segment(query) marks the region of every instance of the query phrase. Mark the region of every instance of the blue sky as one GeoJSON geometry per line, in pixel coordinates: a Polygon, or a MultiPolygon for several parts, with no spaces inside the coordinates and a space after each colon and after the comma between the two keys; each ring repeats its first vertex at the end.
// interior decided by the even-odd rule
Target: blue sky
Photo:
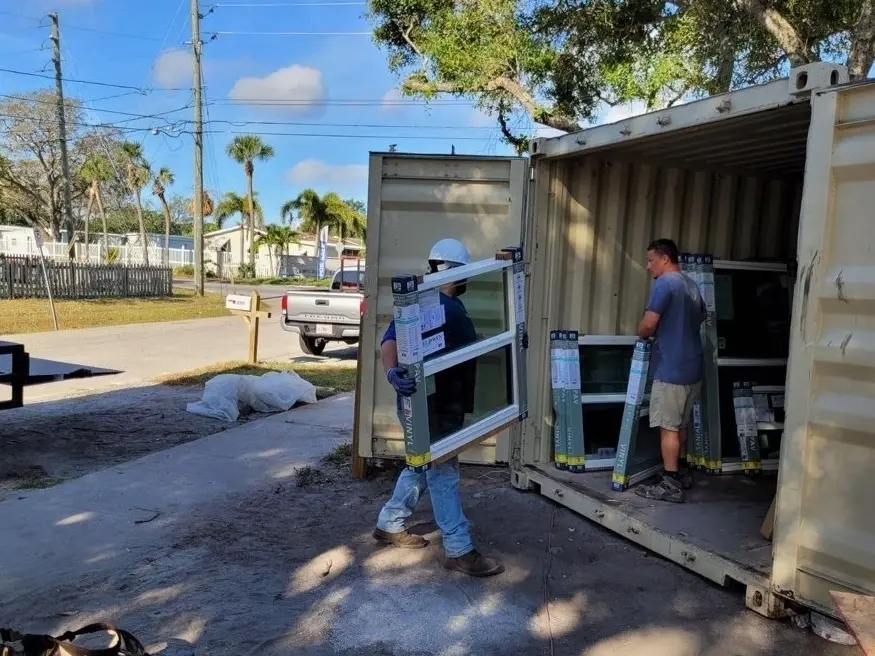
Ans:
{"type": "MultiPolygon", "coordinates": [[[[250,35],[241,32],[367,32],[363,3],[331,6],[236,7],[219,5],[203,19],[206,117],[211,121],[205,141],[205,187],[214,192],[245,191],[243,170],[223,153],[234,132],[268,132],[296,134],[262,136],[277,150],[274,160],[256,165],[255,183],[269,221],[277,220],[281,205],[307,186],[365,200],[368,151],[385,150],[393,143],[403,152],[449,152],[454,144],[458,153],[508,154],[493,121],[479,114],[470,103],[448,99],[426,107],[423,103],[399,103],[396,78],[388,72],[384,56],[367,34],[299,35],[250,35]],[[273,100],[272,106],[250,104],[251,100],[273,100]],[[212,32],[238,32],[211,39],[212,32]]],[[[189,0],[33,0],[17,3],[3,2],[0,11],[0,68],[52,75],[48,20],[40,20],[50,9],[60,13],[65,78],[132,86],[149,91],[110,98],[127,90],[66,81],[65,94],[89,100],[86,120],[94,124],[131,118],[111,111],[145,114],[166,113],[160,117],[125,121],[131,139],[141,142],[153,167],[168,166],[177,174],[173,191],[189,195],[192,187],[192,136],[173,131],[190,129],[191,109],[191,62],[187,42],[190,38],[189,0]],[[176,135],[151,134],[154,126],[176,135]]],[[[0,72],[0,95],[53,86],[52,80],[0,72]]],[[[256,0],[228,0],[228,4],[270,4],[256,0]]]]}

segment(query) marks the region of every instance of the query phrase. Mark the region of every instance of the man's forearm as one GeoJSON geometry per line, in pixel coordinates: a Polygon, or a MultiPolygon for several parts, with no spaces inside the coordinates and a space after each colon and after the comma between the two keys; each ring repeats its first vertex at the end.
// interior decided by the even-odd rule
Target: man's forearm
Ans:
{"type": "Polygon", "coordinates": [[[395,340],[390,340],[385,342],[381,346],[381,361],[384,371],[387,372],[398,365],[397,352],[397,345],[395,340]]]}

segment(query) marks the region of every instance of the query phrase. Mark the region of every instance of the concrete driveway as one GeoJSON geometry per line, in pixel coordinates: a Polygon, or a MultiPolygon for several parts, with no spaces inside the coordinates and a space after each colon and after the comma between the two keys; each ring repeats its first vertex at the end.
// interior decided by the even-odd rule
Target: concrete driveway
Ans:
{"type": "MultiPolygon", "coordinates": [[[[221,362],[247,359],[248,333],[243,321],[237,317],[217,318],[94,328],[88,329],[4,336],[5,340],[24,344],[27,351],[34,357],[115,370],[121,372],[115,375],[65,381],[26,388],[25,402],[57,398],[125,385],[131,386],[160,376],[204,367],[221,362]]],[[[259,342],[259,359],[265,361],[354,361],[357,356],[357,347],[348,347],[341,343],[329,345],[323,357],[307,356],[300,350],[297,335],[281,330],[277,316],[262,323],[259,342]]]]}
{"type": "MultiPolygon", "coordinates": [[[[233,284],[222,282],[205,282],[205,291],[226,295],[231,293],[248,295],[253,290],[257,290],[260,295],[265,299],[278,299],[288,290],[301,290],[317,289],[321,290],[324,288],[314,288],[302,286],[260,285],[251,285],[233,284]]],[[[172,281],[175,288],[188,289],[194,289],[194,284],[192,280],[181,279],[172,281]]]]}

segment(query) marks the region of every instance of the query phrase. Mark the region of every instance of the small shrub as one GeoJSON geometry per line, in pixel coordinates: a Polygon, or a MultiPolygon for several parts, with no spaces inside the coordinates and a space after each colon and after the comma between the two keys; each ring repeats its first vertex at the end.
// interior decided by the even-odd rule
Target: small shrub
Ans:
{"type": "Polygon", "coordinates": [[[237,277],[242,279],[247,278],[256,278],[255,267],[248,263],[242,263],[238,268],[237,277]]]}
{"type": "Polygon", "coordinates": [[[349,443],[339,445],[330,453],[323,457],[323,462],[338,467],[343,467],[348,464],[353,454],[352,444],[349,443]]]}
{"type": "Polygon", "coordinates": [[[294,469],[295,483],[297,487],[301,488],[316,484],[321,484],[327,482],[327,479],[322,471],[309,465],[303,467],[294,469]]]}
{"type": "Polygon", "coordinates": [[[106,264],[115,264],[119,262],[121,256],[120,249],[116,247],[112,247],[107,250],[105,257],[106,264]]]}
{"type": "Polygon", "coordinates": [[[193,265],[184,265],[173,269],[173,274],[179,276],[194,276],[194,269],[193,265]]]}

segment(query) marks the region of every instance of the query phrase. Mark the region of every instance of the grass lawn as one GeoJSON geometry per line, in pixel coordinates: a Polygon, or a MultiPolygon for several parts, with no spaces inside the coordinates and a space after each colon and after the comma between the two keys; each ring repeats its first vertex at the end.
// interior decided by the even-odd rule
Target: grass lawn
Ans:
{"type": "MultiPolygon", "coordinates": [[[[161,322],[226,316],[230,313],[224,308],[225,300],[221,294],[206,294],[202,297],[196,297],[190,290],[177,290],[172,297],[148,299],[129,299],[59,300],[55,302],[60,330],[141,323],[161,322]]],[[[45,299],[0,300],[0,334],[13,334],[52,331],[53,327],[49,302],[45,299]]]]}
{"type": "Polygon", "coordinates": [[[260,375],[273,371],[293,371],[317,387],[317,398],[326,398],[335,394],[355,390],[357,373],[355,363],[343,364],[296,363],[280,362],[262,362],[254,366],[242,361],[220,363],[195,370],[158,378],[156,382],[168,385],[192,386],[201,385],[214,376],[225,373],[251,375],[260,375]]]}

